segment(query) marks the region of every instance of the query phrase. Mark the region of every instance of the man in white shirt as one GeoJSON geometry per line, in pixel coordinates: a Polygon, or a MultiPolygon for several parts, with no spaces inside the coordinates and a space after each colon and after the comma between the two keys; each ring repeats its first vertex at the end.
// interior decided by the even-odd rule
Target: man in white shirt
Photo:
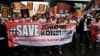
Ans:
{"type": "Polygon", "coordinates": [[[80,21],[79,26],[80,30],[79,28],[80,32],[80,43],[81,45],[85,45],[87,48],[91,48],[90,43],[90,37],[89,26],[89,22],[90,24],[88,17],[87,19],[87,15],[84,15],[84,18],[80,21]]]}
{"type": "Polygon", "coordinates": [[[39,22],[46,22],[46,18],[44,14],[43,15],[42,13],[41,18],[39,18],[39,22]]]}

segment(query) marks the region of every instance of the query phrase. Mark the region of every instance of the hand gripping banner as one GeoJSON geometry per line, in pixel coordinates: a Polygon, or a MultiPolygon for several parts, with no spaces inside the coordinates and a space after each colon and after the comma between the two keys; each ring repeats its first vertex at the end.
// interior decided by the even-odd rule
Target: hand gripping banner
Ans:
{"type": "Polygon", "coordinates": [[[49,46],[56,45],[60,45],[64,44],[69,43],[72,41],[72,37],[75,31],[75,24],[59,24],[45,23],[30,22],[9,22],[6,24],[7,28],[8,39],[9,47],[21,45],[36,46],[49,46]]]}

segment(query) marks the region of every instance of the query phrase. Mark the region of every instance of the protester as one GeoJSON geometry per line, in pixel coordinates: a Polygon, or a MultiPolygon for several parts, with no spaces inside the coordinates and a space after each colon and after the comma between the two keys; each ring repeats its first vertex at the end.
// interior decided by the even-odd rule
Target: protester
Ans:
{"type": "Polygon", "coordinates": [[[7,29],[6,30],[6,25],[2,23],[2,19],[0,19],[0,55],[5,55],[5,52],[8,47],[8,40],[6,31],[7,29]]]}
{"type": "Polygon", "coordinates": [[[44,13],[43,15],[42,13],[41,18],[39,18],[39,22],[46,22],[46,17],[44,13]]]}
{"type": "Polygon", "coordinates": [[[38,22],[38,19],[36,15],[32,16],[32,22],[38,22]]]}
{"type": "MultiPolygon", "coordinates": [[[[60,18],[62,17],[58,18],[57,17],[57,22],[55,23],[60,24],[64,24],[64,20],[63,22],[64,18],[60,18]]],[[[59,54],[63,54],[62,49],[62,45],[58,45],[57,47],[59,52],[59,54]]]]}
{"type": "Polygon", "coordinates": [[[99,46],[98,45],[100,34],[100,30],[99,32],[100,28],[100,25],[99,27],[100,22],[100,18],[96,18],[96,21],[93,23],[91,23],[91,34],[93,45],[94,48],[99,46]],[[95,23],[95,24],[94,25],[94,23],[95,23]]]}
{"type": "Polygon", "coordinates": [[[76,29],[78,22],[75,16],[72,16],[71,20],[70,18],[70,23],[73,24],[75,24],[75,27],[73,36],[72,40],[71,47],[76,48],[78,48],[77,43],[78,39],[77,41],[78,38],[77,33],[77,29],[76,29]]]}
{"type": "Polygon", "coordinates": [[[58,17],[52,16],[51,17],[51,22],[55,24],[56,24],[57,18],[58,17]]]}
{"type": "Polygon", "coordinates": [[[79,25],[80,29],[80,44],[83,45],[84,45],[88,48],[90,48],[90,42],[89,44],[90,40],[90,35],[89,34],[88,23],[87,25],[88,21],[87,15],[84,15],[84,18],[80,21],[79,25]]]}
{"type": "Polygon", "coordinates": [[[46,21],[47,23],[51,23],[51,18],[47,18],[46,21]]]}

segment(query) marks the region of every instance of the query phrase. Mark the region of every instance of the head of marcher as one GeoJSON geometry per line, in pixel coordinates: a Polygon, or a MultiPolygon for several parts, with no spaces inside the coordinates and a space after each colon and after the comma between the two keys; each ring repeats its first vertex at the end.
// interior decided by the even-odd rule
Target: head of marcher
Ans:
{"type": "Polygon", "coordinates": [[[37,21],[38,20],[37,16],[33,15],[35,16],[32,16],[32,21],[37,21]]]}
{"type": "Polygon", "coordinates": [[[62,23],[62,19],[61,18],[57,18],[57,22],[55,22],[59,24],[62,23]]]}
{"type": "Polygon", "coordinates": [[[100,18],[96,18],[96,23],[100,22],[100,18]]]}
{"type": "Polygon", "coordinates": [[[46,19],[46,18],[45,14],[43,14],[41,15],[42,19],[46,19]]]}
{"type": "Polygon", "coordinates": [[[68,20],[69,19],[69,15],[66,15],[65,18],[65,20],[68,20]]]}
{"type": "Polygon", "coordinates": [[[85,13],[83,16],[83,19],[87,19],[87,15],[85,13]]]}
{"type": "Polygon", "coordinates": [[[64,22],[64,16],[59,17],[61,18],[61,22],[64,22]]]}
{"type": "Polygon", "coordinates": [[[51,22],[51,19],[50,18],[46,18],[47,21],[45,22],[51,22]]]}

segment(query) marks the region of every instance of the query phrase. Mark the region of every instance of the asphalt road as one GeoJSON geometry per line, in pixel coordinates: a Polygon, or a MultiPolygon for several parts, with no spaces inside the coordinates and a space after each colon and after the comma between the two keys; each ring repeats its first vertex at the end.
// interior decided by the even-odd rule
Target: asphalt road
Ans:
{"type": "Polygon", "coordinates": [[[63,52],[63,54],[62,55],[58,53],[59,52],[55,49],[53,52],[53,54],[49,54],[47,48],[48,47],[36,47],[38,48],[34,47],[29,47],[21,46],[17,47],[7,48],[8,49],[4,48],[3,51],[1,48],[0,52],[0,56],[100,56],[100,47],[98,48],[92,48],[90,49],[83,46],[79,46],[78,48],[74,48],[70,46],[66,45],[65,45],[62,50],[63,52]],[[5,49],[5,50],[4,51],[4,49],[5,49]]]}

